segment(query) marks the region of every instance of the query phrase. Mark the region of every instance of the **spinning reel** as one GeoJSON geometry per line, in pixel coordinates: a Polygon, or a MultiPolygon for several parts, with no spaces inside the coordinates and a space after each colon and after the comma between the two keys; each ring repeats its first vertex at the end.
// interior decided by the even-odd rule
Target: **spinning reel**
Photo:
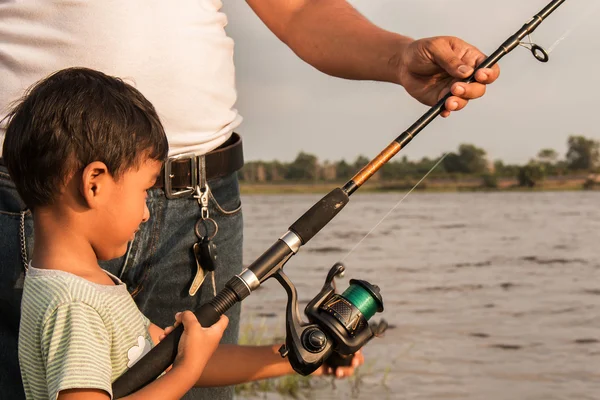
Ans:
{"type": "Polygon", "coordinates": [[[278,350],[283,357],[287,357],[294,370],[303,375],[308,375],[316,370],[330,357],[337,360],[336,365],[349,365],[352,355],[375,336],[380,336],[387,327],[386,321],[369,325],[368,321],[377,312],[383,312],[383,301],[378,287],[362,280],[350,280],[350,286],[341,294],[335,294],[334,278],[341,275],[346,268],[340,263],[336,263],[330,270],[319,294],[306,305],[305,312],[309,322],[304,322],[300,315],[296,288],[287,276],[280,270],[273,275],[285,289],[288,295],[286,310],[286,343],[278,350]]]}

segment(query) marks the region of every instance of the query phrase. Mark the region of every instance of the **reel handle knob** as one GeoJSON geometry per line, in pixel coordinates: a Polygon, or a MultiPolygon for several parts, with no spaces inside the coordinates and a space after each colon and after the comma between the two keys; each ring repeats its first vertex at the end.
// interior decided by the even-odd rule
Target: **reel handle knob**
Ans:
{"type": "Polygon", "coordinates": [[[352,365],[352,361],[354,357],[354,354],[344,355],[338,354],[340,353],[333,352],[331,356],[325,361],[326,365],[332,367],[347,367],[352,365]]]}
{"type": "Polygon", "coordinates": [[[280,354],[282,358],[284,358],[288,356],[289,350],[286,344],[283,344],[279,349],[278,351],[280,354]]]}

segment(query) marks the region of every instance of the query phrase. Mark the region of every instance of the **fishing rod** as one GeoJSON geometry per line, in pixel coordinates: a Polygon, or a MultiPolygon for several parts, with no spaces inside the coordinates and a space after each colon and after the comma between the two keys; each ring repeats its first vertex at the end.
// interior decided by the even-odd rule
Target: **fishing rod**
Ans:
{"type": "MultiPolygon", "coordinates": [[[[308,375],[318,368],[329,356],[353,354],[378,333],[376,324],[369,325],[368,320],[377,312],[383,312],[383,301],[378,287],[362,280],[350,280],[350,287],[340,295],[335,293],[334,278],[344,272],[344,266],[338,262],[331,268],[320,292],[304,309],[310,323],[303,322],[299,311],[296,287],[283,271],[283,267],[292,256],[334,218],[349,201],[349,197],[442,112],[446,101],[452,94],[448,93],[347,182],[342,188],[336,188],[322,198],[289,227],[288,231],[248,267],[228,281],[225,286],[214,298],[197,309],[194,313],[202,326],[211,326],[230,308],[247,297],[269,278],[275,278],[286,290],[288,297],[286,308],[286,343],[280,349],[281,356],[288,358],[294,370],[303,375],[308,375]]],[[[171,365],[177,354],[178,345],[184,326],[179,326],[112,384],[114,398],[123,397],[149,384],[171,365]]],[[[475,81],[475,73],[481,68],[490,68],[519,45],[526,45],[538,61],[548,62],[548,54],[543,48],[531,42],[521,43],[566,0],[553,0],[482,62],[464,82],[471,83],[475,81]]]]}

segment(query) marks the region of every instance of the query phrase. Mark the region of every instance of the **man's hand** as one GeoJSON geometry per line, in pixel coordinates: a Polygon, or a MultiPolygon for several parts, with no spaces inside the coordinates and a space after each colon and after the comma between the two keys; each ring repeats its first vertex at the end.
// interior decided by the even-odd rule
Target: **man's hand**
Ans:
{"type": "Polygon", "coordinates": [[[480,63],[485,60],[486,56],[473,46],[456,37],[449,37],[445,36],[421,39],[411,42],[406,48],[401,58],[399,69],[399,81],[408,93],[423,104],[432,106],[451,90],[453,95],[445,103],[445,109],[441,114],[443,118],[449,116],[451,111],[458,111],[465,107],[469,100],[478,98],[484,95],[486,89],[485,85],[494,82],[500,74],[500,68],[496,65],[490,69],[478,70],[475,76],[477,82],[466,84],[458,81],[469,77],[480,63]]]}

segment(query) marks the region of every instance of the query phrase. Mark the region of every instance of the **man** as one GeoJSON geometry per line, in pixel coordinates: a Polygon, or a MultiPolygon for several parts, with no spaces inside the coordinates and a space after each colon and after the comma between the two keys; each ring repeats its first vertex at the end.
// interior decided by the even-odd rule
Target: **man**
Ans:
{"type": "MultiPolygon", "coordinates": [[[[103,266],[125,282],[143,313],[161,326],[171,325],[174,312],[192,309],[214,296],[213,277],[217,290],[242,267],[242,218],[236,172],[243,163],[240,137],[234,133],[242,121],[235,107],[236,93],[234,85],[233,42],[224,31],[227,19],[218,0],[183,0],[175,3],[156,0],[105,0],[101,2],[55,2],[39,0],[17,0],[0,5],[0,119],[5,116],[10,104],[22,96],[25,89],[51,72],[71,66],[89,67],[129,80],[155,105],[168,136],[171,160],[167,164],[167,171],[157,182],[148,199],[152,219],[138,232],[125,257],[103,266]],[[205,260],[193,251],[194,244],[211,239],[220,254],[213,275],[205,260]]],[[[384,81],[401,85],[418,101],[431,105],[451,89],[454,95],[447,100],[443,116],[464,108],[469,100],[480,97],[499,74],[499,68],[477,71],[477,83],[467,84],[455,82],[468,76],[485,57],[477,49],[457,38],[445,37],[415,40],[375,27],[344,0],[247,0],[250,6],[268,27],[302,59],[327,74],[350,79],[384,81]]],[[[11,399],[23,398],[16,353],[20,298],[25,268],[33,238],[31,215],[17,194],[5,168],[0,165],[0,360],[0,393],[11,399]]],[[[228,399],[232,397],[232,388],[199,389],[184,398],[228,399]]],[[[228,312],[230,323],[223,340],[229,343],[237,342],[240,309],[238,304],[228,312]]],[[[5,121],[0,127],[0,142],[4,136],[5,121]]]]}

